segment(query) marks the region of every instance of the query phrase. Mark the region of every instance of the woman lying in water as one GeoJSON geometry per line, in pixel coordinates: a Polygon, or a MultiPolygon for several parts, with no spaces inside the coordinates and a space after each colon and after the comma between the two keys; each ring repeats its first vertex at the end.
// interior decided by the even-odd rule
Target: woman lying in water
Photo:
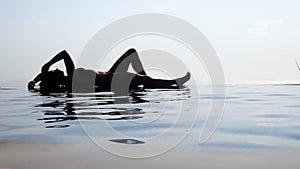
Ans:
{"type": "Polygon", "coordinates": [[[96,72],[92,70],[88,70],[81,68],[76,69],[72,60],[69,54],[65,50],[59,53],[43,66],[41,72],[33,80],[28,83],[28,90],[35,90],[34,87],[36,83],[40,82],[40,93],[45,94],[51,93],[70,92],[99,92],[104,91],[123,92],[121,93],[127,92],[130,90],[139,88],[141,85],[144,89],[163,88],[180,88],[186,82],[190,79],[190,73],[188,73],[183,77],[171,80],[157,79],[152,78],[147,75],[139,58],[137,51],[134,49],[130,49],[122,55],[114,64],[108,72],[96,72]],[[49,71],[50,66],[59,61],[63,59],[66,67],[67,76],[64,75],[64,72],[58,69],[49,71]],[[127,72],[130,64],[136,72],[136,74],[127,72]]]}

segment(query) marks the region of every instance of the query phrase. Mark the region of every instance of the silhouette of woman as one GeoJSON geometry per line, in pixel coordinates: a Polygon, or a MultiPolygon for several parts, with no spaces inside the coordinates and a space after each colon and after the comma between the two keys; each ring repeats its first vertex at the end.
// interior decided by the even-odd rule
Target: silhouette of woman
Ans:
{"type": "Polygon", "coordinates": [[[42,66],[41,72],[33,80],[29,82],[27,86],[29,90],[35,90],[33,86],[40,81],[40,93],[44,94],[66,92],[87,92],[116,91],[114,90],[127,92],[130,90],[139,88],[141,85],[144,89],[155,88],[180,88],[186,82],[190,79],[190,74],[189,72],[183,77],[171,80],[157,79],[152,78],[147,75],[139,58],[137,51],[134,49],[130,49],[122,55],[114,64],[108,72],[102,72],[90,70],[82,68],[75,69],[74,64],[69,54],[64,50],[59,53],[52,58],[49,62],[42,66]],[[60,60],[64,60],[65,65],[67,73],[66,77],[62,71],[58,69],[49,71],[49,69],[52,65],[60,60]],[[136,74],[127,72],[130,64],[136,72],[136,74]]]}

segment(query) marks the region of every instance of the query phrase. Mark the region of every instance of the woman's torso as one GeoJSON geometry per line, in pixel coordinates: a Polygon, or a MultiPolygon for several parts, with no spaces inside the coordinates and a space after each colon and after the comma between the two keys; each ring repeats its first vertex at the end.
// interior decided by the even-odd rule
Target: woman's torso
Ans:
{"type": "Polygon", "coordinates": [[[90,69],[78,68],[74,70],[72,81],[72,92],[95,92],[108,91],[115,90],[116,88],[120,89],[126,87],[132,88],[132,86],[130,85],[136,74],[131,73],[127,72],[109,73],[109,72],[98,74],[94,71],[90,69]]]}

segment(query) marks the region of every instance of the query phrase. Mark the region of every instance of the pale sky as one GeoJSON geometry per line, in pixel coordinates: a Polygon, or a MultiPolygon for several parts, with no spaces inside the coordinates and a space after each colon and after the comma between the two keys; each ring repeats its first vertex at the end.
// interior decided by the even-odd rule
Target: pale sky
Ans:
{"type": "Polygon", "coordinates": [[[29,0],[25,1],[3,0],[0,4],[0,55],[1,59],[0,66],[0,87],[23,86],[39,72],[42,65],[56,53],[63,49],[67,49],[75,61],[86,43],[96,32],[108,24],[127,16],[143,13],[158,13],[171,15],[182,19],[193,25],[206,36],[215,49],[217,53],[224,70],[226,83],[230,84],[243,83],[300,83],[300,74],[294,61],[297,57],[300,64],[300,1],[277,0],[256,0],[248,1],[236,0],[202,1],[196,0],[192,1],[184,0],[153,0],[85,1],[61,1],[57,0],[47,1],[29,0]]]}

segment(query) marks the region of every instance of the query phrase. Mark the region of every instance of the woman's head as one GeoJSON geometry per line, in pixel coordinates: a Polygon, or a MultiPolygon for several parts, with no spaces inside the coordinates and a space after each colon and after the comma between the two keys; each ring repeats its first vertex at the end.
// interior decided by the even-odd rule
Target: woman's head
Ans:
{"type": "Polygon", "coordinates": [[[64,79],[64,72],[57,69],[53,71],[50,71],[43,73],[40,84],[40,92],[43,94],[53,93],[62,92],[64,91],[65,82],[64,79]]]}

